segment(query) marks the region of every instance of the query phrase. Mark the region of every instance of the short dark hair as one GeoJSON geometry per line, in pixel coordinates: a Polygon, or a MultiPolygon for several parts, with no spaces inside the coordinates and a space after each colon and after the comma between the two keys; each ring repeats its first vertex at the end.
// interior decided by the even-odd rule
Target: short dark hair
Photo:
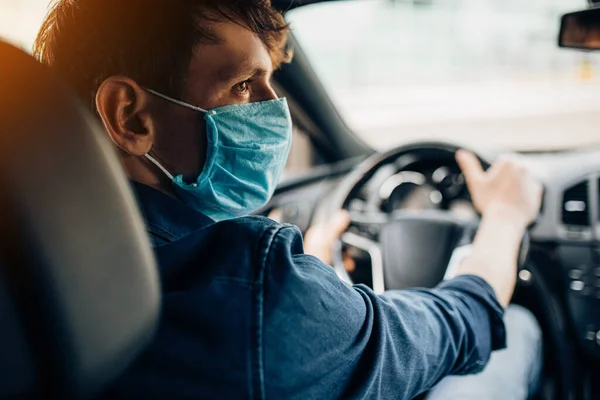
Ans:
{"type": "Polygon", "coordinates": [[[94,111],[95,109],[95,95],[102,82],[111,76],[118,75],[126,76],[143,85],[178,97],[186,81],[188,68],[195,45],[218,41],[206,22],[229,21],[241,24],[256,34],[268,48],[275,67],[290,58],[286,48],[288,27],[281,13],[272,8],[270,0],[55,0],[41,27],[33,48],[36,58],[56,71],[94,111]]]}

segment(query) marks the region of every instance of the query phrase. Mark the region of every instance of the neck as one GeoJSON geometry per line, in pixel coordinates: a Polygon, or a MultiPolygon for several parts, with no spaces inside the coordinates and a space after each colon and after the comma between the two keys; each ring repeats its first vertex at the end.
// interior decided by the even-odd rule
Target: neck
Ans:
{"type": "Polygon", "coordinates": [[[121,154],[121,159],[124,166],[130,179],[134,181],[151,187],[173,197],[176,197],[172,187],[172,181],[162,171],[147,160],[144,157],[121,154]]]}

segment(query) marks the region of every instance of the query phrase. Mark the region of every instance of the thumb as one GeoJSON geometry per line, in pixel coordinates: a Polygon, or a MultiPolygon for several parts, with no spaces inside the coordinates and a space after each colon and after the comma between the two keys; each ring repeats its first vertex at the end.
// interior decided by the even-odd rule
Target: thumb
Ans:
{"type": "Polygon", "coordinates": [[[468,185],[473,183],[482,179],[484,175],[484,171],[480,162],[478,158],[472,152],[460,149],[456,154],[456,159],[459,166],[466,180],[468,185]]]}

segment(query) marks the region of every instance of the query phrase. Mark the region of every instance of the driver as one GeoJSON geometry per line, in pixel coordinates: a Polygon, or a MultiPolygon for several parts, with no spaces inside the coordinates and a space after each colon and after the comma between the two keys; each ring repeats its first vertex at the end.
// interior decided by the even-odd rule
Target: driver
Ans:
{"type": "Polygon", "coordinates": [[[286,50],[287,25],[267,0],[57,0],[42,25],[33,52],[69,84],[102,122],[127,171],[145,217],[160,268],[163,296],[162,319],[153,343],[108,394],[110,398],[219,398],[288,399],[377,398],[410,399],[435,387],[432,398],[518,399],[528,397],[538,372],[539,329],[527,311],[505,312],[515,287],[517,255],[522,236],[540,208],[541,188],[524,169],[505,159],[484,173],[474,154],[462,151],[456,156],[482,220],[471,254],[461,262],[458,276],[432,289],[390,291],[380,296],[364,285],[350,286],[340,281],[331,267],[310,253],[329,254],[334,237],[348,224],[343,216],[328,234],[318,236],[316,249],[304,245],[298,228],[248,214],[264,205],[273,194],[291,145],[292,122],[286,100],[278,97],[271,85],[272,72],[290,57],[286,50]],[[506,347],[508,330],[509,348],[517,351],[473,377],[443,379],[451,375],[477,374],[484,370],[492,352],[506,347]]]}

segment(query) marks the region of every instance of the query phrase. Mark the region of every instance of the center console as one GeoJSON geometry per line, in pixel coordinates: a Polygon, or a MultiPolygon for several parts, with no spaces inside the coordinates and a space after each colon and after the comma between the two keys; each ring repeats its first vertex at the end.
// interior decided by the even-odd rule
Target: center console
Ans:
{"type": "Polygon", "coordinates": [[[561,215],[563,234],[562,240],[557,249],[557,256],[566,277],[567,305],[573,327],[580,346],[587,355],[600,358],[600,218],[599,201],[600,197],[598,175],[594,175],[566,189],[563,194],[561,215]]]}

